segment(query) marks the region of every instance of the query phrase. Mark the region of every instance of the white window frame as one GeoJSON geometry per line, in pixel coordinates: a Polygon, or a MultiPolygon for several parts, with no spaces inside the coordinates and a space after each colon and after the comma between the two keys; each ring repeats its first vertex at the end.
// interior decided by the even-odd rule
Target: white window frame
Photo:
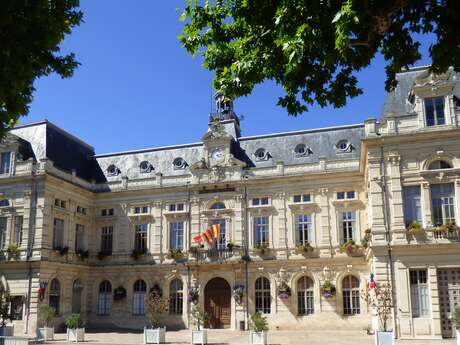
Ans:
{"type": "Polygon", "coordinates": [[[295,213],[294,216],[294,230],[295,232],[294,237],[295,241],[295,245],[304,245],[307,243],[312,243],[313,221],[313,217],[312,213],[295,213]],[[302,232],[303,235],[307,234],[307,240],[304,235],[302,240],[300,240],[299,232],[302,232]],[[308,220],[305,221],[305,217],[308,217],[308,220]],[[302,219],[300,220],[300,216],[302,219]]]}
{"type": "Polygon", "coordinates": [[[340,236],[339,237],[342,244],[350,240],[356,241],[358,229],[357,230],[358,222],[358,214],[356,210],[341,210],[339,213],[339,231],[340,236]],[[347,227],[347,232],[345,235],[345,224],[347,227]],[[349,214],[355,217],[348,218],[349,214]],[[350,235],[348,232],[351,230],[351,237],[351,239],[349,235],[350,235]],[[346,218],[344,218],[344,214],[346,214],[346,218]],[[350,230],[350,226],[351,224],[351,228],[350,230]]]}
{"type": "Polygon", "coordinates": [[[410,294],[411,302],[412,318],[430,318],[431,316],[430,299],[428,281],[428,271],[425,269],[409,269],[409,276],[410,294]]]}

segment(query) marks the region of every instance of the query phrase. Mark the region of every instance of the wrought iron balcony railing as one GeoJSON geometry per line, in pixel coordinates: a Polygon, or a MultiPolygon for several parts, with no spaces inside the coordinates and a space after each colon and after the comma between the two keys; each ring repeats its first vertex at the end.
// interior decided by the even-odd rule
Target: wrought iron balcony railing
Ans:
{"type": "Polygon", "coordinates": [[[216,261],[220,262],[229,260],[230,259],[238,259],[241,254],[241,249],[237,248],[227,249],[210,248],[208,249],[202,249],[196,250],[190,253],[190,256],[198,261],[209,261],[213,262],[216,261]]]}

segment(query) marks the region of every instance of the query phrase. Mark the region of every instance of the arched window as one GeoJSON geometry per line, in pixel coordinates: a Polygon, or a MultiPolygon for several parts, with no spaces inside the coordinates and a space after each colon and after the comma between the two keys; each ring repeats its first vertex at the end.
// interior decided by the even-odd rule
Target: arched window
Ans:
{"type": "Polygon", "coordinates": [[[72,289],[72,313],[80,313],[81,311],[81,301],[83,286],[80,280],[76,279],[73,284],[72,289]]]}
{"type": "Polygon", "coordinates": [[[298,303],[298,315],[308,315],[314,313],[314,282],[310,277],[304,276],[299,279],[297,283],[298,303]]]}
{"type": "Polygon", "coordinates": [[[347,275],[349,276],[344,277],[342,283],[343,301],[343,305],[344,315],[354,315],[360,313],[360,301],[359,284],[359,280],[355,277],[351,275],[347,275]]]}
{"type": "Polygon", "coordinates": [[[224,209],[226,208],[224,203],[222,202],[217,202],[213,204],[210,208],[212,210],[224,209]]]}
{"type": "Polygon", "coordinates": [[[446,169],[450,169],[452,168],[451,164],[443,160],[438,160],[431,162],[429,165],[428,170],[435,170],[446,169]]]}
{"type": "Polygon", "coordinates": [[[267,314],[271,313],[271,298],[270,281],[265,277],[259,277],[255,283],[255,311],[260,313],[267,314]]]}
{"type": "Polygon", "coordinates": [[[147,288],[145,281],[141,280],[137,280],[134,284],[133,305],[133,315],[145,315],[146,310],[145,309],[145,300],[147,288]]]}
{"type": "Polygon", "coordinates": [[[53,279],[50,284],[49,293],[49,306],[54,308],[56,310],[56,314],[60,314],[60,283],[57,279],[53,279]]]}
{"type": "Polygon", "coordinates": [[[170,303],[169,310],[170,314],[176,315],[180,315],[182,314],[183,306],[183,284],[181,280],[179,279],[174,279],[170,284],[170,291],[169,295],[170,299],[170,303]]]}
{"type": "Polygon", "coordinates": [[[111,310],[112,300],[112,289],[111,284],[109,281],[105,280],[105,281],[101,282],[99,286],[98,310],[98,315],[109,315],[111,310]]]}

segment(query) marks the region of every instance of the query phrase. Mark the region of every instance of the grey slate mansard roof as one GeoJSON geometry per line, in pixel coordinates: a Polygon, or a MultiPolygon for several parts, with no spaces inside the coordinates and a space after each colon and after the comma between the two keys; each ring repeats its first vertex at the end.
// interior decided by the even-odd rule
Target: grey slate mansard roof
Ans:
{"type": "MultiPolygon", "coordinates": [[[[30,143],[37,160],[47,158],[53,161],[56,167],[69,172],[75,170],[77,176],[89,181],[93,179],[97,182],[101,183],[126,176],[131,179],[142,178],[147,178],[158,173],[168,176],[188,174],[188,169],[174,169],[173,164],[174,159],[180,157],[186,161],[188,166],[200,160],[204,154],[203,143],[197,143],[115,153],[95,155],[94,148],[47,121],[15,127],[11,132],[30,143]],[[150,173],[141,173],[139,166],[142,161],[148,161],[154,168],[150,173]],[[116,166],[120,173],[116,176],[110,177],[107,172],[107,168],[112,164],[116,166]]],[[[360,143],[364,135],[364,125],[350,125],[348,126],[335,127],[238,138],[232,143],[231,150],[235,157],[247,163],[248,167],[254,168],[273,167],[279,162],[289,165],[312,163],[317,163],[320,157],[330,160],[342,160],[359,159],[360,143]],[[313,153],[304,157],[297,157],[293,149],[299,144],[305,144],[313,153]],[[254,153],[258,148],[263,148],[269,153],[270,159],[263,161],[256,161],[254,153]],[[352,148],[350,152],[342,152],[334,146],[341,140],[348,140],[352,148]]]]}
{"type": "MultiPolygon", "coordinates": [[[[391,115],[396,116],[404,116],[410,114],[412,111],[412,106],[409,100],[409,96],[416,79],[418,77],[428,70],[429,66],[418,66],[396,74],[396,79],[398,83],[396,87],[393,91],[386,94],[382,114],[382,120],[391,115]]],[[[460,98],[460,73],[456,73],[451,70],[448,73],[453,73],[453,77],[456,78],[457,82],[453,92],[456,97],[460,98]]]]}

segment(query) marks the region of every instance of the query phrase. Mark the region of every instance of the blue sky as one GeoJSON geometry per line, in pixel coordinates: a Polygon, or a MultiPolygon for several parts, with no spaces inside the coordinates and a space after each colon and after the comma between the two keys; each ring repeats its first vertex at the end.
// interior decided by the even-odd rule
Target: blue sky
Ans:
{"type": "MultiPolygon", "coordinates": [[[[35,84],[36,90],[29,115],[20,120],[24,123],[47,119],[95,147],[97,153],[103,153],[193,142],[199,141],[207,128],[207,121],[211,105],[211,86],[212,73],[202,68],[200,56],[192,57],[181,47],[177,37],[182,27],[176,8],[183,9],[185,0],[152,1],[147,0],[127,2],[122,0],[102,1],[80,0],[85,22],[66,38],[62,45],[63,52],[73,51],[81,65],[71,79],[62,79],[54,75],[40,79],[35,84]]],[[[257,87],[252,95],[235,101],[235,109],[238,114],[245,114],[241,124],[243,136],[358,123],[369,117],[379,117],[383,105],[385,76],[383,58],[377,57],[371,66],[357,75],[365,93],[349,102],[346,107],[340,109],[316,107],[296,118],[288,116],[284,109],[276,105],[277,99],[282,93],[279,87],[269,82],[257,87]]],[[[417,65],[430,63],[425,57],[417,65]]],[[[430,40],[423,38],[425,50],[430,40]]]]}

